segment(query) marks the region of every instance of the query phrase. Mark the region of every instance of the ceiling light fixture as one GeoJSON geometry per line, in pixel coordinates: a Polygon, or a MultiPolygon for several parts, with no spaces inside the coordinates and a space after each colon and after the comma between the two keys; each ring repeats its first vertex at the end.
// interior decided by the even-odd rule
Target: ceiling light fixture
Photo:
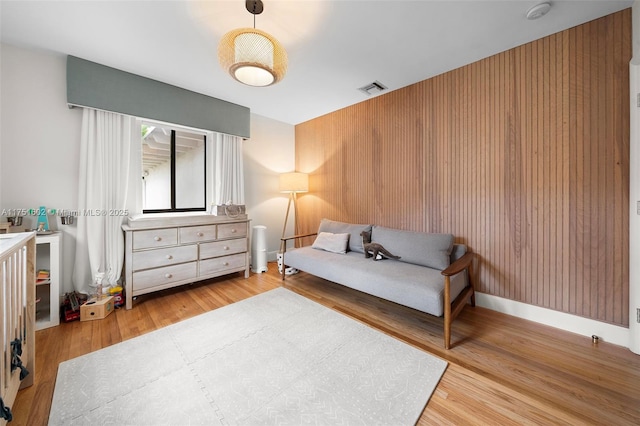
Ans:
{"type": "Polygon", "coordinates": [[[534,20],[539,18],[547,14],[551,8],[551,3],[545,2],[536,5],[532,7],[527,11],[526,16],[528,20],[534,20]]]}
{"type": "Polygon", "coordinates": [[[265,32],[255,28],[255,16],[263,12],[264,8],[262,0],[246,0],[245,4],[247,11],[254,15],[254,28],[242,28],[230,31],[222,37],[218,49],[219,60],[222,67],[236,80],[246,85],[262,87],[274,84],[283,79],[287,69],[287,55],[285,50],[275,38],[265,32]]]}

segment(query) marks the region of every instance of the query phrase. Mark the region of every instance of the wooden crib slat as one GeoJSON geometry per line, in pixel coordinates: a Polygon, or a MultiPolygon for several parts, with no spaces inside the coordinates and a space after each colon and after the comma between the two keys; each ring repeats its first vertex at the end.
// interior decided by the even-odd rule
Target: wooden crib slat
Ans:
{"type": "Polygon", "coordinates": [[[8,299],[6,291],[7,289],[6,261],[3,261],[0,265],[0,296],[2,296],[0,299],[0,334],[2,339],[0,342],[2,346],[2,357],[0,361],[0,396],[4,395],[9,382],[9,378],[7,370],[4,365],[7,365],[7,356],[8,352],[7,343],[8,342],[6,329],[6,319],[8,299]]]}
{"type": "MultiPolygon", "coordinates": [[[[10,238],[4,237],[0,240],[0,346],[1,351],[0,362],[0,396],[6,406],[10,407],[15,399],[18,389],[32,385],[35,374],[34,346],[35,342],[35,254],[36,246],[34,233],[13,234],[10,238]],[[21,362],[30,373],[24,380],[20,381],[20,368],[11,372],[11,342],[19,338],[22,344],[21,362]]],[[[0,426],[6,425],[6,421],[0,419],[0,426]]]]}

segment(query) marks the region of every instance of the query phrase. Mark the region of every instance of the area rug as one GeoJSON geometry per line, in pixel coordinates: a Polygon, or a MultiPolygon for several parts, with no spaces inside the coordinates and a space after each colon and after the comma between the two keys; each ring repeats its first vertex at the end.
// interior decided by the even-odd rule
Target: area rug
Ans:
{"type": "Polygon", "coordinates": [[[446,362],[408,345],[284,288],[279,288],[141,336],[59,364],[49,421],[53,425],[94,425],[103,424],[126,425],[258,425],[267,424],[290,425],[315,424],[394,425],[415,424],[447,366],[446,362]]]}

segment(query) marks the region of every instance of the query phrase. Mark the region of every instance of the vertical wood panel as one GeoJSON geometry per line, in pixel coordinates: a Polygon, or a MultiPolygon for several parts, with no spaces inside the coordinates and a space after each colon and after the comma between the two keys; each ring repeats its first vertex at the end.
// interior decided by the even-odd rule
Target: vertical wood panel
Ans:
{"type": "Polygon", "coordinates": [[[563,203],[563,233],[562,237],[563,245],[563,255],[561,267],[563,274],[558,278],[562,280],[563,305],[559,310],[566,312],[571,312],[571,302],[575,300],[575,246],[572,237],[571,229],[575,229],[575,220],[570,219],[575,212],[571,203],[573,193],[571,183],[573,176],[572,172],[575,168],[570,165],[570,134],[575,136],[575,132],[569,132],[570,122],[576,124],[570,118],[569,91],[569,56],[561,53],[569,50],[569,36],[568,32],[559,33],[560,42],[558,46],[560,59],[562,63],[561,79],[562,83],[562,90],[558,94],[558,104],[560,105],[562,128],[561,132],[562,146],[562,155],[561,160],[563,167],[562,183],[563,187],[562,199],[563,203]]]}
{"type": "MultiPolygon", "coordinates": [[[[618,226],[620,238],[619,243],[616,247],[614,263],[619,266],[619,284],[613,283],[614,291],[617,289],[619,307],[614,305],[616,316],[613,323],[627,323],[629,316],[629,284],[627,278],[629,274],[629,260],[628,249],[629,245],[628,216],[628,208],[629,200],[627,196],[629,192],[630,146],[630,126],[628,120],[630,113],[630,102],[616,103],[620,109],[615,122],[611,124],[618,129],[619,133],[616,138],[618,161],[616,171],[617,182],[625,190],[616,192],[617,202],[615,208],[618,226]]],[[[631,43],[632,36],[631,29],[631,24],[627,24],[628,16],[621,15],[616,27],[621,27],[620,62],[625,62],[632,50],[631,43]]],[[[616,69],[614,85],[614,93],[627,92],[629,85],[628,76],[626,67],[624,70],[616,69]]]]}
{"type": "Polygon", "coordinates": [[[315,231],[321,218],[375,224],[418,231],[451,233],[481,256],[478,291],[620,325],[628,325],[628,229],[629,145],[628,64],[631,57],[631,10],[627,9],[375,98],[296,126],[296,169],[311,173],[310,192],[300,197],[300,221],[303,231],[315,231]]]}

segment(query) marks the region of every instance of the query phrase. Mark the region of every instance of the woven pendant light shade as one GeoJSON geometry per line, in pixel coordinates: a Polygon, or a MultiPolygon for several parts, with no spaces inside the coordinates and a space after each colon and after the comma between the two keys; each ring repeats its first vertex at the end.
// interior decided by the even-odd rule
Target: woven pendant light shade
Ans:
{"type": "Polygon", "coordinates": [[[233,78],[242,83],[252,86],[268,86],[281,81],[287,71],[287,56],[286,52],[280,43],[266,32],[253,28],[241,28],[229,32],[222,37],[218,49],[219,60],[221,65],[233,78]]]}

